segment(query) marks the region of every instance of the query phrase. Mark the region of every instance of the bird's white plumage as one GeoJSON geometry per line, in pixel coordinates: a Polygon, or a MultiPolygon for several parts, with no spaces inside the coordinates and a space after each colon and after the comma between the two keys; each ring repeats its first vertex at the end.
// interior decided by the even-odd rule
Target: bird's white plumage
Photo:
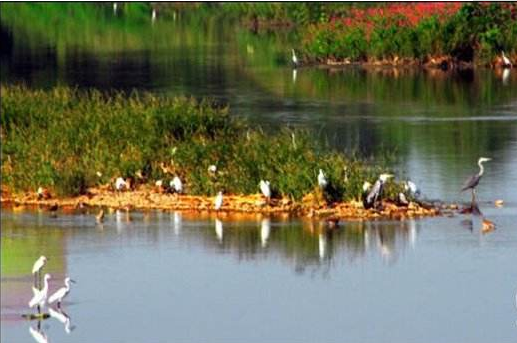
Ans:
{"type": "Polygon", "coordinates": [[[364,192],[368,191],[371,187],[372,186],[370,182],[366,181],[364,182],[362,187],[363,191],[364,192]]]}
{"type": "Polygon", "coordinates": [[[158,187],[162,187],[163,185],[163,180],[159,179],[161,180],[157,180],[155,183],[155,186],[158,187]]]}
{"type": "Polygon", "coordinates": [[[40,290],[35,290],[33,287],[33,292],[35,293],[29,303],[29,307],[31,308],[37,305],[42,306],[44,306],[48,296],[48,281],[51,277],[50,274],[45,274],[44,279],[44,285],[42,289],[40,290]]]}
{"type": "Polygon", "coordinates": [[[115,189],[119,191],[123,190],[123,189],[127,188],[127,184],[125,180],[121,177],[118,177],[115,182],[115,189]]]}
{"type": "Polygon", "coordinates": [[[211,173],[216,173],[217,169],[216,165],[211,165],[208,167],[208,171],[211,173]]]}
{"type": "Polygon", "coordinates": [[[217,210],[221,209],[223,202],[223,195],[221,190],[217,195],[215,199],[214,206],[215,210],[217,210]]]}
{"type": "Polygon", "coordinates": [[[379,180],[380,180],[384,183],[390,178],[394,176],[391,174],[381,174],[379,178],[379,180]]]}
{"type": "Polygon", "coordinates": [[[173,188],[176,193],[182,193],[183,189],[183,185],[181,179],[177,176],[176,175],[170,183],[170,186],[173,188]]]}
{"type": "Polygon", "coordinates": [[[328,184],[328,182],[322,170],[323,169],[319,169],[318,180],[318,184],[320,188],[326,188],[328,184]]]}
{"type": "Polygon", "coordinates": [[[294,65],[298,65],[298,59],[295,53],[295,51],[296,50],[292,49],[292,61],[294,65]]]}
{"type": "Polygon", "coordinates": [[[266,198],[270,198],[271,196],[270,182],[268,181],[261,180],[259,185],[262,193],[266,198]]]}
{"type": "Polygon", "coordinates": [[[62,287],[49,297],[48,302],[50,304],[56,301],[60,304],[64,298],[69,294],[70,290],[70,284],[71,280],[68,276],[64,281],[65,285],[66,286],[62,287]]]}
{"type": "Polygon", "coordinates": [[[511,67],[512,65],[511,61],[509,59],[505,54],[503,50],[502,53],[503,66],[507,67],[511,67]]]}
{"type": "Polygon", "coordinates": [[[46,263],[47,262],[47,258],[43,255],[39,257],[35,262],[32,269],[32,274],[34,274],[40,271],[46,263]]]}

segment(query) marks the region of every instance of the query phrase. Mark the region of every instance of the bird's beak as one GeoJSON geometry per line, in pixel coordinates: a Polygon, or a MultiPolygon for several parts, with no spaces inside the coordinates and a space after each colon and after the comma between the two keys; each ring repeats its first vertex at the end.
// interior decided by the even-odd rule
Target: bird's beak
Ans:
{"type": "Polygon", "coordinates": [[[70,279],[70,283],[71,282],[75,284],[78,282],[74,281],[76,280],[70,279]]]}

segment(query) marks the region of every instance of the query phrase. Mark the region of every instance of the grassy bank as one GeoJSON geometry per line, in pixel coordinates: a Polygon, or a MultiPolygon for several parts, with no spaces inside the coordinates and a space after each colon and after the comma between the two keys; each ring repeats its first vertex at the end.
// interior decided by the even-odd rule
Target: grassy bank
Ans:
{"type": "Polygon", "coordinates": [[[447,56],[461,62],[473,62],[479,64],[491,64],[503,50],[514,59],[517,52],[517,5],[513,3],[493,3],[489,4],[473,3],[445,3],[418,3],[392,4],[366,8],[356,8],[342,14],[331,16],[328,21],[312,24],[304,32],[303,45],[306,59],[313,61],[341,61],[345,60],[356,61],[389,60],[405,58],[426,62],[433,57],[447,56]]]}
{"type": "MultiPolygon", "coordinates": [[[[41,185],[60,195],[75,195],[83,193],[90,187],[108,183],[118,176],[136,178],[136,172],[141,171],[146,178],[145,183],[152,184],[160,178],[167,182],[175,175],[181,176],[188,194],[199,195],[212,195],[223,189],[230,194],[253,194],[258,192],[258,184],[261,179],[270,180],[274,194],[299,199],[317,188],[317,176],[319,167],[324,170],[332,186],[326,196],[328,200],[348,200],[360,197],[362,184],[366,180],[373,182],[385,169],[381,161],[373,165],[331,150],[316,140],[307,132],[286,130],[277,134],[266,134],[259,128],[251,128],[245,122],[230,117],[227,108],[219,108],[208,102],[185,98],[160,98],[147,93],[134,93],[127,95],[120,93],[106,94],[95,91],[80,91],[68,88],[58,88],[48,91],[33,90],[18,86],[1,86],[2,183],[15,192],[34,191],[41,185]],[[209,173],[207,169],[212,164],[218,166],[216,176],[209,173]]],[[[392,182],[387,188],[387,194],[393,196],[400,186],[392,182]]]]}

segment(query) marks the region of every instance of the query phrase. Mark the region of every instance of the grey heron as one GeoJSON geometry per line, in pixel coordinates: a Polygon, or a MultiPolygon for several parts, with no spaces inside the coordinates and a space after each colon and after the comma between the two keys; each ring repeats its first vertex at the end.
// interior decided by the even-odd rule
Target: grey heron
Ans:
{"type": "Polygon", "coordinates": [[[381,198],[382,192],[384,185],[389,178],[393,177],[393,175],[384,173],[380,175],[378,179],[375,183],[366,197],[363,202],[364,207],[367,209],[372,208],[381,198]]]}
{"type": "Polygon", "coordinates": [[[478,173],[474,175],[473,175],[468,179],[467,179],[462,188],[461,191],[462,192],[468,189],[471,189],[472,193],[472,204],[474,204],[476,199],[476,191],[475,189],[479,183],[484,173],[484,168],[482,163],[492,160],[490,159],[492,158],[480,157],[478,161],[478,165],[480,169],[478,173]]]}

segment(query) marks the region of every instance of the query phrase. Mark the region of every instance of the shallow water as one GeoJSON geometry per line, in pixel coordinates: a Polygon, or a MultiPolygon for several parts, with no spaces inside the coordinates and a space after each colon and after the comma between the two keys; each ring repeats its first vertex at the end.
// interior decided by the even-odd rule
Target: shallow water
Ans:
{"type": "Polygon", "coordinates": [[[59,215],[54,219],[46,213],[2,211],[1,250],[1,342],[33,341],[28,329],[38,324],[21,320],[20,314],[28,312],[32,263],[41,253],[51,258],[47,271],[53,275],[51,290],[58,288],[64,275],[71,275],[77,282],[63,309],[71,317],[70,334],[65,333],[64,325],[52,317],[40,325],[52,342],[175,341],[277,341],[440,342],[508,342],[517,340],[517,226],[517,72],[481,70],[475,72],[445,73],[439,71],[300,68],[295,72],[288,66],[289,46],[296,37],[281,33],[260,36],[213,22],[191,25],[187,22],[149,24],[137,30],[123,29],[104,18],[97,27],[58,21],[49,31],[32,29],[22,18],[2,18],[1,82],[24,82],[33,87],[47,88],[61,84],[119,90],[141,89],[168,95],[208,96],[231,106],[231,112],[271,131],[287,125],[309,128],[335,148],[368,156],[387,150],[394,154],[393,166],[400,176],[414,180],[427,198],[466,202],[470,195],[458,193],[464,180],[477,169],[478,156],[492,156],[478,190],[481,210],[498,228],[490,234],[481,234],[481,217],[463,215],[402,222],[345,223],[337,232],[323,232],[318,224],[294,219],[257,217],[238,222],[224,216],[216,226],[215,218],[155,212],[131,214],[130,222],[124,212],[109,215],[102,228],[95,225],[93,214],[59,215]],[[503,198],[506,206],[496,209],[492,201],[503,198]]]}

